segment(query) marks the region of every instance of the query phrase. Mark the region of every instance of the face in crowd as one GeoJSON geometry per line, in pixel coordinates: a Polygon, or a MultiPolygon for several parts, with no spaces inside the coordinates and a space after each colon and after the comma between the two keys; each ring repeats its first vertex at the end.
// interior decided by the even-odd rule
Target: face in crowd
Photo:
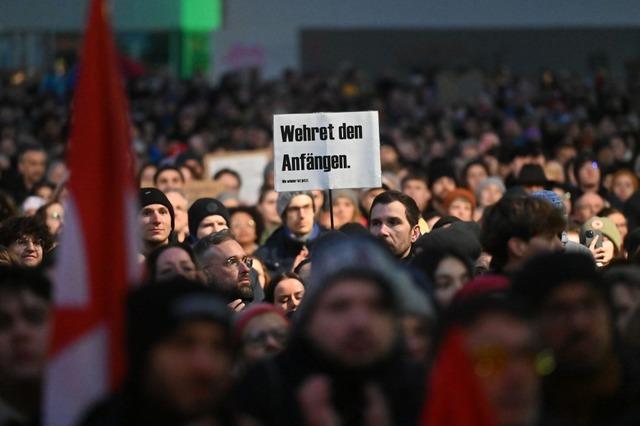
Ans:
{"type": "Polygon", "coordinates": [[[166,192],[173,189],[181,190],[184,186],[184,178],[178,170],[173,169],[169,168],[161,171],[155,178],[155,184],[158,189],[163,192],[166,192]]]}
{"type": "Polygon", "coordinates": [[[285,223],[294,235],[301,236],[307,235],[312,232],[314,221],[314,209],[313,200],[310,196],[303,194],[293,196],[285,211],[285,223]]]}
{"type": "Polygon", "coordinates": [[[155,267],[155,273],[156,281],[168,280],[177,276],[181,276],[193,280],[197,280],[197,268],[187,251],[179,247],[171,247],[166,249],[157,257],[155,267]]]}
{"type": "Polygon", "coordinates": [[[552,291],[546,299],[540,311],[540,333],[542,338],[556,354],[558,364],[564,368],[587,371],[601,363],[611,348],[612,340],[610,311],[602,297],[598,292],[586,283],[565,283],[552,291]]]}
{"type": "Polygon", "coordinates": [[[188,233],[188,200],[183,196],[181,192],[169,190],[165,195],[173,207],[175,218],[175,231],[179,233],[188,233]]]}
{"type": "Polygon", "coordinates": [[[202,269],[209,284],[214,285],[224,292],[235,296],[243,300],[253,299],[253,293],[249,274],[254,260],[249,256],[247,256],[238,242],[232,239],[228,239],[216,245],[211,246],[204,254],[201,261],[202,269]]]}
{"type": "Polygon", "coordinates": [[[45,151],[37,150],[28,150],[22,154],[18,163],[18,170],[28,184],[32,185],[39,181],[44,177],[46,170],[46,164],[47,156],[45,151]]]}
{"type": "Polygon", "coordinates": [[[433,182],[431,191],[434,198],[441,202],[445,199],[449,192],[453,191],[457,187],[454,179],[447,176],[443,176],[433,182]]]}
{"type": "Polygon", "coordinates": [[[12,255],[13,259],[15,259],[18,265],[28,267],[34,267],[39,265],[42,263],[44,251],[44,241],[40,240],[38,237],[30,235],[22,235],[7,247],[12,255]]]}
{"type": "Polygon", "coordinates": [[[366,278],[337,279],[319,297],[306,327],[306,333],[309,339],[326,355],[348,367],[360,367],[373,364],[386,356],[391,350],[398,335],[399,321],[378,284],[366,278]]]}
{"type": "Polygon", "coordinates": [[[255,244],[259,237],[257,234],[257,225],[250,214],[244,211],[236,211],[231,216],[231,229],[236,237],[236,239],[241,245],[245,246],[255,244]]]}
{"type": "Polygon", "coordinates": [[[465,198],[460,197],[453,200],[448,208],[447,214],[456,217],[463,221],[473,221],[473,205],[465,198]]]}
{"type": "Polygon", "coordinates": [[[596,193],[584,193],[576,202],[574,213],[574,217],[578,223],[582,224],[586,222],[591,218],[597,215],[597,213],[605,207],[605,201],[596,193]]]}
{"type": "Polygon", "coordinates": [[[62,204],[56,202],[53,203],[46,209],[45,214],[46,215],[45,222],[49,231],[52,236],[58,236],[63,229],[65,212],[62,204]]]}
{"type": "Polygon", "coordinates": [[[271,312],[267,312],[251,319],[246,325],[242,333],[242,358],[247,364],[251,364],[268,356],[281,352],[284,348],[288,339],[290,326],[287,320],[281,315],[271,312]]]}
{"type": "Polygon", "coordinates": [[[139,215],[139,219],[142,225],[143,231],[143,240],[150,245],[158,245],[165,244],[168,240],[171,230],[171,216],[168,208],[161,204],[151,204],[142,208],[139,215]]]}
{"type": "Polygon", "coordinates": [[[283,311],[287,313],[292,313],[296,311],[303,298],[305,290],[303,283],[299,280],[295,278],[285,278],[276,283],[273,293],[274,299],[273,303],[282,308],[283,311]]]}
{"type": "Polygon", "coordinates": [[[592,190],[597,190],[600,183],[601,173],[598,164],[594,161],[592,162],[586,162],[579,168],[578,173],[576,177],[581,188],[588,188],[592,190]]]}
{"type": "Polygon", "coordinates": [[[344,224],[356,221],[357,207],[350,198],[346,197],[336,197],[333,202],[334,224],[335,228],[338,229],[344,224]]]}
{"type": "Polygon", "coordinates": [[[240,190],[241,184],[236,175],[232,173],[222,173],[214,180],[222,186],[224,192],[238,193],[240,190]]]}
{"type": "Polygon", "coordinates": [[[388,204],[377,203],[371,211],[369,230],[376,237],[381,239],[390,249],[395,256],[400,258],[404,258],[410,253],[412,245],[420,235],[418,225],[412,227],[407,218],[405,206],[399,201],[394,201],[388,204]]]}
{"type": "Polygon", "coordinates": [[[442,259],[438,264],[434,272],[435,297],[439,304],[445,307],[449,305],[458,291],[471,279],[470,272],[466,266],[461,260],[454,256],[449,256],[442,259]]]}
{"type": "MultiPolygon", "coordinates": [[[[21,383],[36,383],[41,379],[46,363],[49,338],[51,330],[51,317],[50,302],[41,295],[25,287],[19,288],[5,286],[6,280],[0,289],[0,381],[4,387],[16,386],[21,383]]],[[[5,269],[3,273],[12,274],[5,269]]]]}
{"type": "Polygon", "coordinates": [[[277,207],[277,203],[278,193],[273,190],[269,190],[262,198],[262,201],[258,204],[257,208],[260,213],[263,217],[266,224],[276,225],[281,223],[281,219],[278,214],[277,207]]]}
{"type": "Polygon", "coordinates": [[[191,321],[182,325],[169,337],[158,344],[150,353],[146,370],[146,388],[149,393],[148,397],[152,400],[167,405],[171,411],[181,413],[187,417],[196,417],[210,411],[212,406],[227,392],[231,384],[231,372],[233,365],[233,357],[228,343],[227,332],[222,326],[206,321],[191,321]]]}
{"type": "Polygon", "coordinates": [[[411,197],[416,203],[418,207],[421,212],[425,210],[431,198],[431,194],[428,188],[426,181],[419,179],[407,179],[403,184],[402,188],[402,192],[411,197]]]}
{"type": "Polygon", "coordinates": [[[520,319],[498,312],[488,312],[483,314],[465,329],[466,348],[470,356],[476,376],[490,403],[498,425],[533,425],[538,411],[539,391],[539,381],[535,364],[537,353],[533,332],[529,324],[520,319]]]}
{"type": "Polygon", "coordinates": [[[225,218],[220,215],[210,215],[201,220],[198,226],[196,235],[197,239],[199,239],[211,234],[224,230],[229,229],[228,225],[225,218]]]}

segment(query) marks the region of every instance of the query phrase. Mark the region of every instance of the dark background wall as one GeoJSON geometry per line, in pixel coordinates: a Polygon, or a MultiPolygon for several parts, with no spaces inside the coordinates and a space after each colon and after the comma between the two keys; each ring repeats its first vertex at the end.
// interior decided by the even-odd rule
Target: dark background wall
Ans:
{"type": "Polygon", "coordinates": [[[303,70],[327,71],[348,63],[376,72],[392,68],[409,69],[413,67],[426,67],[459,68],[471,66],[489,70],[506,63],[517,73],[534,73],[545,67],[582,72],[589,72],[603,65],[618,74],[624,73],[626,65],[640,61],[640,28],[592,28],[460,29],[443,30],[364,29],[348,30],[315,28],[300,31],[300,57],[303,70]]]}

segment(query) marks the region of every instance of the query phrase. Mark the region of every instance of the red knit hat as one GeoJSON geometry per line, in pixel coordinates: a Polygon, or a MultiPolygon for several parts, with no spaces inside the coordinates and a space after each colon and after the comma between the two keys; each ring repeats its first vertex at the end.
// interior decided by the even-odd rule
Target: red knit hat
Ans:
{"type": "Polygon", "coordinates": [[[237,315],[234,325],[233,334],[237,342],[241,341],[244,330],[249,322],[256,317],[269,313],[273,313],[282,317],[288,324],[289,320],[282,309],[275,305],[268,303],[258,303],[250,306],[237,315]]]}
{"type": "Polygon", "coordinates": [[[493,275],[489,274],[476,277],[465,285],[454,297],[454,303],[458,303],[470,300],[497,291],[507,291],[510,285],[510,281],[508,277],[501,275],[493,275]]]}
{"type": "Polygon", "coordinates": [[[470,191],[463,188],[456,188],[448,193],[443,203],[444,208],[448,210],[451,204],[457,199],[464,199],[468,201],[472,206],[472,210],[475,210],[476,206],[476,200],[474,195],[470,191]]]}

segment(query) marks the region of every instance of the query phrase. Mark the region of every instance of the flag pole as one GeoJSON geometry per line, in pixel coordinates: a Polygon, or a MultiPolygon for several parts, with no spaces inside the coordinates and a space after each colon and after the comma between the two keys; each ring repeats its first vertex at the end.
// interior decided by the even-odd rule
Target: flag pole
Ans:
{"type": "Polygon", "coordinates": [[[331,230],[334,230],[334,222],[333,207],[332,190],[330,189],[328,190],[329,194],[329,200],[330,216],[331,226],[331,230]]]}

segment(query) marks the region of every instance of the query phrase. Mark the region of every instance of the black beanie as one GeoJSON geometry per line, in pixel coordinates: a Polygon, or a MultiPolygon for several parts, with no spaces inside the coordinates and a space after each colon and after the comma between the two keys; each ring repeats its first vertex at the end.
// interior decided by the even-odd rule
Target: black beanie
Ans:
{"type": "Polygon", "coordinates": [[[218,215],[224,218],[228,227],[230,223],[230,216],[226,207],[218,200],[214,198],[200,198],[194,202],[188,211],[188,216],[189,232],[192,237],[196,237],[198,226],[203,219],[209,216],[218,215]]]}
{"type": "Polygon", "coordinates": [[[170,214],[171,218],[171,231],[174,232],[175,222],[175,217],[174,210],[172,205],[164,193],[156,188],[147,187],[149,188],[141,188],[139,191],[139,199],[141,208],[154,204],[159,204],[165,206],[168,210],[170,214]]]}
{"type": "Polygon", "coordinates": [[[140,373],[147,360],[149,352],[153,347],[172,335],[178,327],[188,321],[195,320],[202,320],[211,322],[222,326],[228,334],[231,345],[231,313],[227,305],[214,290],[182,277],[177,277],[169,281],[158,284],[146,284],[132,291],[128,298],[127,305],[127,350],[129,362],[129,376],[134,377],[140,373]]]}

